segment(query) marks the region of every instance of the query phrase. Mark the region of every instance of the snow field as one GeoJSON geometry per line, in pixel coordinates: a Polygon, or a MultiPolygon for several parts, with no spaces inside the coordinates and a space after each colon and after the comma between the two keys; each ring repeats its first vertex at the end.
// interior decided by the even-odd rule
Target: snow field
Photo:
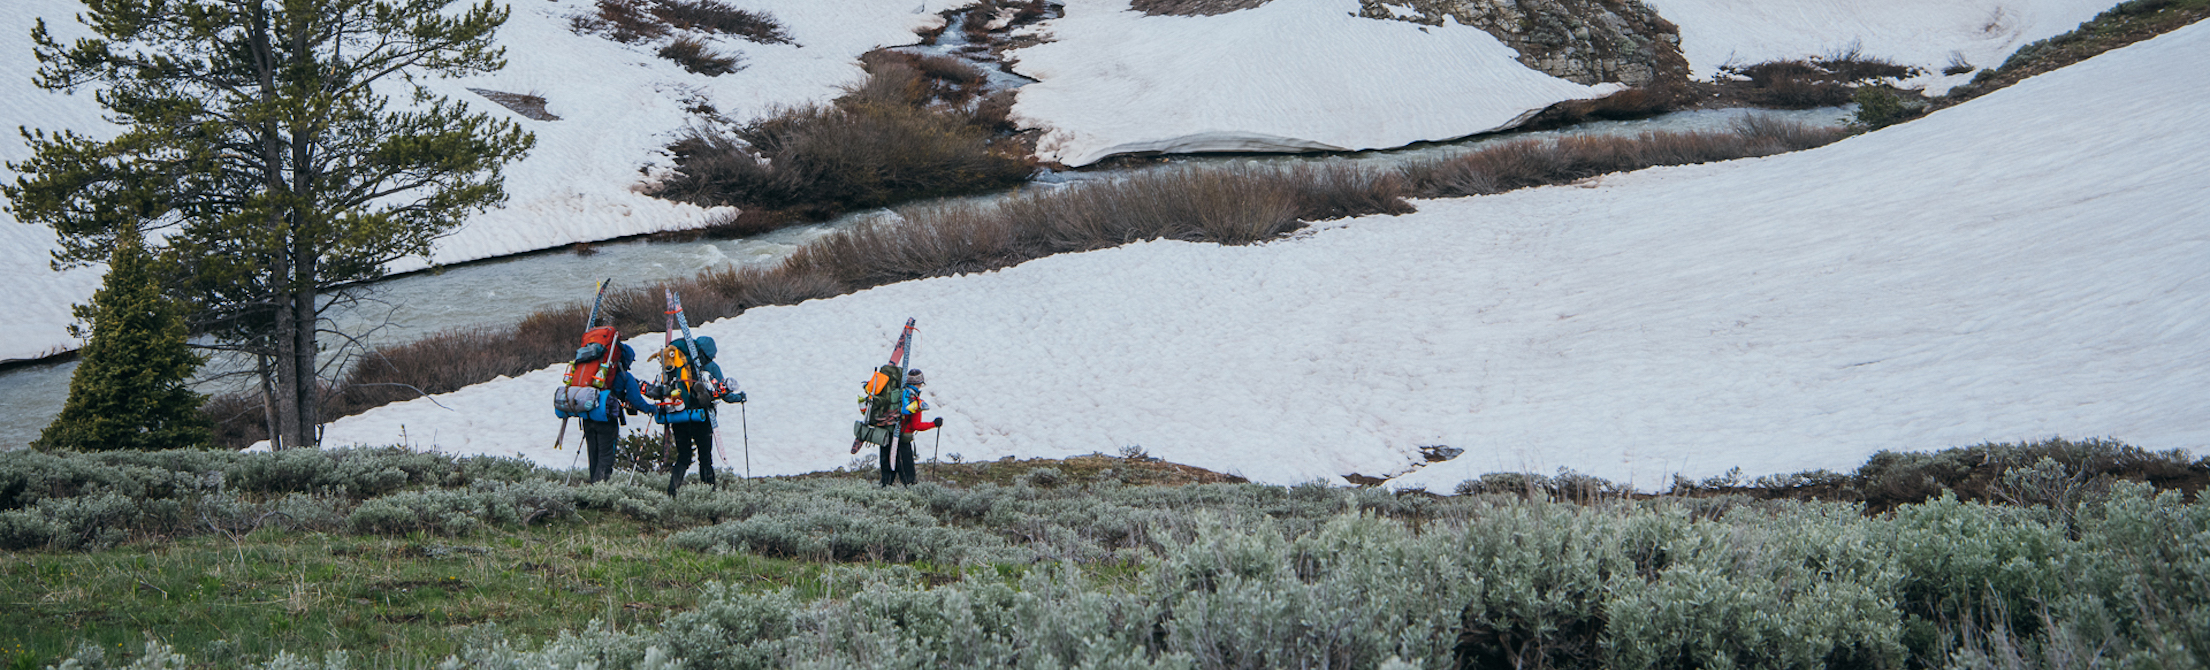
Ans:
{"type": "Polygon", "coordinates": [[[1432,28],[1406,22],[1356,18],[1356,0],[1274,0],[1256,8],[1205,17],[1145,16],[1121,0],[1069,0],[1064,17],[1026,29],[1051,41],[1012,52],[1016,72],[1041,81],[1022,88],[1013,112],[1016,123],[1046,129],[1037,156],[1077,167],[1117,154],[1151,152],[1358,150],[1461,137],[1506,128],[1558,101],[1607,95],[1618,85],[1582,86],[1519,65],[1516,52],[1481,30],[1454,24],[1432,28]]]}
{"type": "MultiPolygon", "coordinates": [[[[1047,258],[997,272],[910,282],[699,325],[755,400],[744,410],[755,472],[784,475],[844,465],[857,385],[881,359],[904,316],[920,319],[916,359],[948,421],[943,449],[971,459],[1065,456],[1137,445],[1162,458],[1282,484],[1361,473],[1440,492],[1482,472],[1572,469],[1647,489],[1740,467],[1746,475],[1854,467],[1875,451],[1934,449],[1992,440],[2108,436],[2151,449],[2210,446],[2210,317],[2210,207],[2198,196],[2210,167],[2210,133],[2190,118],[2210,94],[2210,26],[2195,25],[1893,128],[1794,155],[1641,172],[1496,196],[1421,202],[1419,214],[1342,221],[1286,241],[1240,248],[1163,241],[1047,258]],[[1420,445],[1465,447],[1464,457],[1414,470],[1420,445]]],[[[393,405],[330,424],[331,444],[409,442],[447,451],[517,455],[564,467],[573,453],[549,449],[557,424],[546,408],[557,367],[428,399],[393,405]]]]}

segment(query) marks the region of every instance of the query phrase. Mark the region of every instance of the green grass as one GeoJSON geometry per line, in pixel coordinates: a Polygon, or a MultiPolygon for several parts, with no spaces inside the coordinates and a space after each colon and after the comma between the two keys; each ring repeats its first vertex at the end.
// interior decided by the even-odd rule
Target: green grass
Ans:
{"type": "Polygon", "coordinates": [[[148,630],[194,658],[207,658],[211,649],[231,650],[259,660],[282,650],[346,649],[391,660],[428,661],[453,653],[465,638],[461,627],[493,622],[504,632],[543,639],[596,618],[617,629],[657,624],[667,612],[691,608],[703,583],[714,580],[749,590],[793,589],[811,599],[827,592],[823,566],[742,554],[707,554],[673,548],[662,531],[609,512],[586,511],[582,520],[535,527],[481,531],[468,538],[355,536],[266,530],[232,540],[218,535],[128,544],[102,551],[80,553],[0,552],[0,653],[20,659],[57,659],[85,642],[124,652],[138,651],[148,630]]]}

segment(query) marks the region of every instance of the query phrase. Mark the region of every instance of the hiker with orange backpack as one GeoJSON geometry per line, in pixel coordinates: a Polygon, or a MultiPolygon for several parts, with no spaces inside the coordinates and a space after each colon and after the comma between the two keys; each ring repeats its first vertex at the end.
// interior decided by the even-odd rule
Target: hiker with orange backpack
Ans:
{"type": "Polygon", "coordinates": [[[672,498],[682,484],[695,451],[698,458],[699,480],[711,486],[717,479],[712,463],[714,408],[716,402],[744,403],[748,399],[733,379],[726,378],[714,358],[717,348],[712,337],[698,337],[693,343],[686,338],[676,338],[655,357],[662,363],[663,379],[646,387],[643,395],[659,401],[654,421],[667,425],[672,435],[674,459],[668,493],[672,498]],[[698,360],[690,360],[692,350],[698,360]]]}
{"type": "Polygon", "coordinates": [[[582,418],[586,452],[589,456],[587,481],[595,483],[609,479],[613,468],[613,450],[625,415],[653,405],[639,394],[639,382],[627,371],[634,358],[634,351],[628,344],[621,344],[617,327],[596,325],[610,279],[598,284],[579,349],[568,364],[563,380],[554,397],[555,416],[562,418],[561,429],[555,440],[556,449],[563,442],[568,418],[582,418]]]}
{"type": "MultiPolygon", "coordinates": [[[[614,467],[614,451],[621,426],[626,423],[625,415],[652,410],[653,404],[640,393],[641,383],[629,372],[636,355],[629,344],[618,344],[618,354],[612,358],[613,370],[605,376],[611,380],[607,388],[599,390],[600,397],[596,407],[580,415],[588,460],[587,482],[594,483],[609,480],[614,467]]],[[[588,360],[603,356],[592,344],[578,351],[577,360],[588,360]]]]}

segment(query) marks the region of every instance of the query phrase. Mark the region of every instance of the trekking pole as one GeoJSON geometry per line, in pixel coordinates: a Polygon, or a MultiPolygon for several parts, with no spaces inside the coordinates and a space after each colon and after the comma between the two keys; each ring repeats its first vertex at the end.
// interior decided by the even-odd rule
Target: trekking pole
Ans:
{"type": "Polygon", "coordinates": [[[740,403],[740,429],[743,441],[744,449],[745,479],[748,480],[753,477],[749,462],[748,416],[747,403],[740,403]]]}
{"type": "MultiPolygon", "coordinates": [[[[570,468],[568,470],[566,478],[566,484],[572,486],[573,471],[575,467],[576,460],[580,455],[581,449],[577,453],[572,455],[570,468]]],[[[556,438],[555,449],[559,448],[561,438],[556,438]]],[[[566,424],[566,420],[564,417],[562,425],[563,438],[566,424]]],[[[585,446],[588,450],[588,438],[586,435],[585,440],[585,446]]]]}

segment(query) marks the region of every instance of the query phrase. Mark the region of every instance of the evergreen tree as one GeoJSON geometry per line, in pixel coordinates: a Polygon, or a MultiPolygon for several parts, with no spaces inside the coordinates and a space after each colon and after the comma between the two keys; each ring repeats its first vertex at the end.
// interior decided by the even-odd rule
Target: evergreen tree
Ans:
{"type": "Polygon", "coordinates": [[[206,445],[211,433],[208,422],[198,411],[204,399],[185,384],[202,360],[188,348],[186,323],[177,305],[163,294],[139,235],[134,230],[118,234],[103,287],[94,294],[91,305],[77,305],[76,316],[91,325],[89,340],[81,351],[81,361],[72,376],[64,409],[33,444],[38,448],[86,450],[127,449],[155,450],[206,445]]]}
{"type": "Polygon", "coordinates": [[[164,229],[151,253],[159,272],[188,304],[189,328],[213,336],[216,348],[253,356],[267,398],[272,440],[279,448],[314,445],[319,421],[318,331],[333,287],[379,278],[388,262],[421,253],[468,215],[504,201],[500,166],[526,152],[535,139],[513,123],[478,114],[418,86],[423,77],[481,74],[505,66],[492,35],[508,13],[490,0],[456,8],[454,0],[87,0],[83,20],[96,36],[62,45],[41,21],[30,35],[40,64],[36,84],[50,90],[91,89],[124,132],[107,142],[71,133],[24,132],[35,155],[12,167],[24,175],[4,190],[21,220],[53,226],[62,239],[58,266],[98,261],[120,231],[164,229]],[[386,93],[409,90],[415,95],[395,106],[386,93]]]}

